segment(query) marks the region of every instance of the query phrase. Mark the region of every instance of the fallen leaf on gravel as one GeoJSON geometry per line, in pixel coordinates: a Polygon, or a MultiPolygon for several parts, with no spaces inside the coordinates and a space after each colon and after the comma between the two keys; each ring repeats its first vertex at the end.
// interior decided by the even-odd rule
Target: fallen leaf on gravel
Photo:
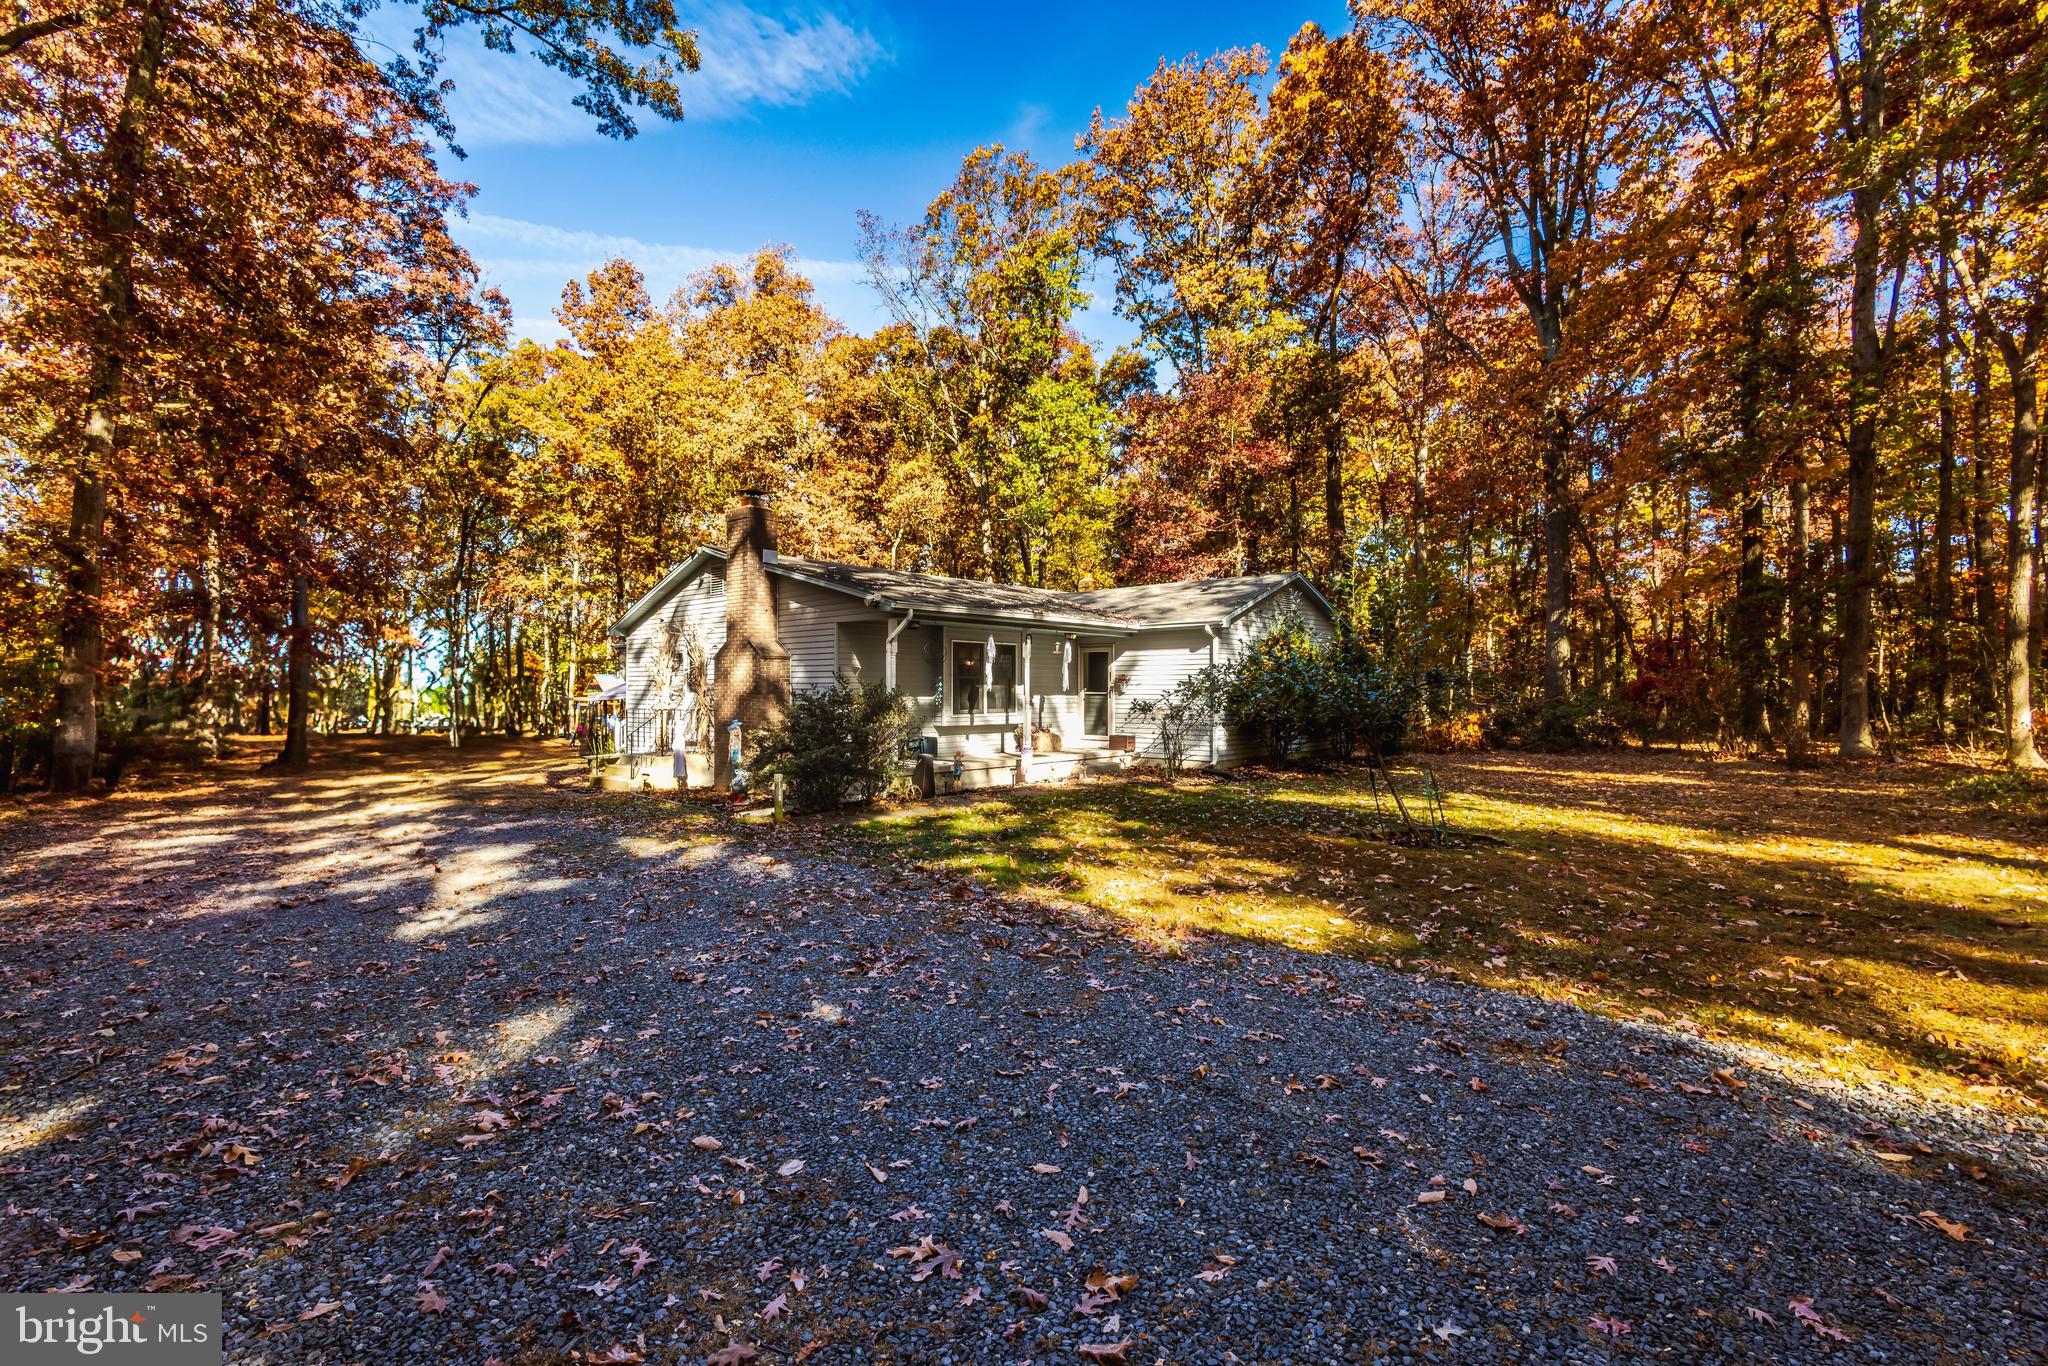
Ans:
{"type": "Polygon", "coordinates": [[[1016,1285],[1009,1288],[1008,1296],[1012,1301],[1035,1311],[1042,1310],[1048,1306],[1049,1300],[1047,1296],[1026,1286],[1016,1285]]]}
{"type": "Polygon", "coordinates": [[[1611,1276],[1618,1274],[1616,1260],[1611,1256],[1597,1255],[1587,1257],[1586,1262],[1590,1270],[1597,1274],[1603,1274],[1611,1276]]]}
{"type": "Polygon", "coordinates": [[[1062,1170],[1060,1166],[1042,1162],[1032,1163],[1031,1170],[1042,1175],[1058,1174],[1062,1170]]]}
{"type": "Polygon", "coordinates": [[[878,1183],[886,1184],[888,1178],[885,1172],[878,1167],[872,1164],[865,1164],[869,1173],[878,1183]]]}
{"type": "Polygon", "coordinates": [[[787,1313],[788,1307],[788,1296],[786,1292],[777,1295],[764,1306],[761,1313],[762,1322],[772,1322],[787,1313]]]}
{"type": "Polygon", "coordinates": [[[1446,1192],[1440,1189],[1426,1190],[1419,1193],[1416,1198],[1416,1204],[1427,1204],[1441,1202],[1446,1198],[1446,1192]]]}
{"type": "Polygon", "coordinates": [[[110,1253],[111,1259],[120,1264],[127,1264],[140,1260],[143,1254],[139,1250],[121,1249],[110,1253]]]}
{"type": "Polygon", "coordinates": [[[1073,1239],[1065,1233],[1056,1229],[1040,1229],[1040,1235],[1055,1243],[1063,1251],[1072,1251],[1074,1244],[1073,1239]]]}
{"type": "Polygon", "coordinates": [[[1872,1155],[1881,1161],[1899,1163],[1911,1162],[1914,1154],[1898,1152],[1873,1150],[1872,1155]]]}
{"type": "Polygon", "coordinates": [[[1509,1231],[1519,1235],[1528,1232],[1528,1226],[1513,1215],[1481,1213],[1477,1216],[1481,1223],[1491,1228],[1502,1231],[1509,1231]]]}
{"type": "Polygon", "coordinates": [[[1082,1343],[1077,1348],[1077,1353],[1084,1359],[1100,1363],[1125,1363],[1127,1354],[1133,1343],[1133,1339],[1125,1339],[1115,1343],[1103,1344],[1082,1343]]]}
{"type": "Polygon", "coordinates": [[[415,1304],[421,1313],[438,1313],[448,1308],[449,1302],[435,1287],[423,1282],[415,1296],[415,1304]]]}
{"type": "MultiPolygon", "coordinates": [[[[694,1147],[704,1151],[717,1151],[723,1148],[723,1143],[718,1139],[705,1135],[701,1135],[692,1138],[691,1142],[694,1147]]],[[[734,1344],[739,1346],[744,1344],[734,1344]]]]}
{"type": "Polygon", "coordinates": [[[1776,1326],[1777,1321],[1774,1316],[1766,1311],[1753,1307],[1746,1307],[1746,1314],[1754,1320],[1776,1326]]]}
{"type": "Polygon", "coordinates": [[[786,1178],[795,1176],[805,1169],[807,1163],[802,1159],[792,1159],[781,1164],[777,1169],[778,1175],[786,1178]]]}
{"type": "Polygon", "coordinates": [[[742,1341],[732,1343],[707,1357],[707,1366],[737,1366],[737,1364],[751,1359],[757,1355],[757,1349],[748,1343],[742,1341]]]}
{"type": "Polygon", "coordinates": [[[913,1269],[913,1281],[921,1282],[937,1271],[945,1279],[960,1279],[961,1255],[945,1244],[937,1242],[928,1234],[921,1237],[917,1243],[889,1249],[888,1256],[911,1259],[913,1269]]]}
{"type": "Polygon", "coordinates": [[[1596,1316],[1589,1320],[1588,1326],[1594,1330],[1617,1338],[1633,1330],[1632,1325],[1626,1320],[1616,1317],[1596,1316]]]}
{"type": "Polygon", "coordinates": [[[1745,1089],[1747,1084],[1734,1074],[1733,1070],[1729,1068],[1723,1068],[1710,1073],[1710,1079],[1715,1082],[1731,1089],[1745,1089]]]}
{"type": "Polygon", "coordinates": [[[1442,1340],[1448,1342],[1455,1338],[1466,1335],[1464,1330],[1447,1321],[1437,1326],[1432,1330],[1433,1334],[1442,1340]]]}
{"type": "Polygon", "coordinates": [[[1842,1342],[1848,1341],[1847,1336],[1842,1330],[1826,1323],[1820,1314],[1813,1309],[1813,1300],[1809,1297],[1800,1297],[1789,1300],[1788,1307],[1796,1321],[1804,1324],[1823,1337],[1842,1342]]]}
{"type": "Polygon", "coordinates": [[[299,1320],[303,1322],[317,1319],[334,1312],[342,1307],[342,1302],[329,1300],[320,1302],[300,1313],[299,1320]]]}
{"type": "Polygon", "coordinates": [[[1918,1217],[1936,1227],[1953,1239],[1959,1242],[1967,1242],[1968,1226],[1959,1222],[1948,1220],[1932,1210],[1921,1211],[1918,1217]]]}
{"type": "Polygon", "coordinates": [[[1089,1273],[1084,1282],[1089,1289],[1107,1295],[1113,1300],[1136,1289],[1139,1281],[1135,1272],[1113,1275],[1098,1269],[1089,1273]]]}

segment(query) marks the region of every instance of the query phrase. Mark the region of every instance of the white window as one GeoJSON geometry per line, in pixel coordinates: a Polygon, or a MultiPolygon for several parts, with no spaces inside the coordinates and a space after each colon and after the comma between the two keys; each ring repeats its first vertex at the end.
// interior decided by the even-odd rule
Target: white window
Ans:
{"type": "Polygon", "coordinates": [[[957,720],[970,720],[983,716],[1006,716],[1015,709],[1017,698],[1017,647],[1015,643],[996,642],[992,663],[988,658],[986,642],[957,639],[951,642],[949,654],[948,714],[957,720]]]}

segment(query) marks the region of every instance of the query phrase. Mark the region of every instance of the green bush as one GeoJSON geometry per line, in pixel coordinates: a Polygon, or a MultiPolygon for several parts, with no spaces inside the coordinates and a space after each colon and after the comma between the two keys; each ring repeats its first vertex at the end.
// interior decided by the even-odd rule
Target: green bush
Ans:
{"type": "Polygon", "coordinates": [[[1254,733],[1271,759],[1282,760],[1325,734],[1328,720],[1324,696],[1326,677],[1324,646],[1296,620],[1289,619],[1258,640],[1232,666],[1223,696],[1225,718],[1233,725],[1254,733]]]}
{"type": "Polygon", "coordinates": [[[1331,646],[1324,653],[1323,727],[1332,748],[1341,758],[1360,752],[1381,756],[1398,752],[1406,743],[1411,717],[1420,693],[1419,681],[1387,666],[1386,662],[1354,641],[1331,646]]]}
{"type": "Polygon", "coordinates": [[[850,799],[865,803],[887,790],[911,719],[911,705],[899,694],[875,684],[863,685],[842,675],[830,688],[794,695],[780,724],[762,734],[753,755],[753,770],[763,778],[784,777],[792,806],[803,811],[831,811],[850,799]]]}
{"type": "Polygon", "coordinates": [[[1401,748],[1419,687],[1356,642],[1324,642],[1291,618],[1257,641],[1232,667],[1222,687],[1223,712],[1229,723],[1255,733],[1272,759],[1285,759],[1303,746],[1325,740],[1341,758],[1360,751],[1385,755],[1401,748]]]}

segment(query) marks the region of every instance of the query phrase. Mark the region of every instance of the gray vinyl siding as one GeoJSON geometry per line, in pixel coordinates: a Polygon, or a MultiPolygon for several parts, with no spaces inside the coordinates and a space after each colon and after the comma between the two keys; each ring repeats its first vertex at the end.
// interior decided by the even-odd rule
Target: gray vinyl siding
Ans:
{"type": "MultiPolygon", "coordinates": [[[[881,619],[871,613],[869,620],[856,622],[840,622],[837,627],[836,669],[840,675],[856,679],[863,684],[882,685],[886,679],[886,643],[887,627],[881,619]]],[[[899,668],[902,643],[899,637],[899,668]]]]}
{"type": "Polygon", "coordinates": [[[1296,584],[1273,593],[1234,622],[1230,632],[1231,644],[1234,650],[1246,648],[1290,617],[1298,619],[1312,634],[1325,641],[1334,638],[1334,625],[1320,606],[1296,584]]]}
{"type": "MultiPolygon", "coordinates": [[[[1163,760],[1164,753],[1156,725],[1131,721],[1128,713],[1131,704],[1162,698],[1212,662],[1211,637],[1202,628],[1178,628],[1140,633],[1125,640],[1112,660],[1113,725],[1118,732],[1134,735],[1137,754],[1142,759],[1163,760]]],[[[1215,761],[1211,739],[1214,728],[1205,728],[1188,742],[1187,759],[1195,764],[1215,761]]]]}
{"type": "MultiPolygon", "coordinates": [[[[839,629],[842,623],[878,623],[881,615],[853,595],[777,575],[770,575],[777,597],[778,637],[790,656],[791,691],[819,691],[831,686],[840,667],[839,629]]],[[[874,677],[881,678],[881,659],[878,651],[874,677]]]]}
{"type": "Polygon", "coordinates": [[[723,645],[726,629],[723,566],[711,565],[695,577],[654,615],[635,628],[624,644],[621,658],[629,718],[644,718],[665,701],[656,695],[656,672],[654,664],[671,622],[691,630],[709,658],[723,645]]]}

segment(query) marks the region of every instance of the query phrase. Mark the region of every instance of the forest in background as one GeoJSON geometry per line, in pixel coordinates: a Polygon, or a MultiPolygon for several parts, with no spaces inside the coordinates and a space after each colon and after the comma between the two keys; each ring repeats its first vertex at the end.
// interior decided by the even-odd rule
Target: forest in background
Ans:
{"type": "Polygon", "coordinates": [[[364,55],[358,5],[149,0],[64,11],[29,5],[0,48],[0,738],[7,770],[70,790],[149,742],[216,748],[225,729],[285,730],[289,764],[323,721],[384,729],[451,712],[450,733],[561,726],[568,697],[611,662],[607,625],[717,526],[734,490],[769,489],[786,552],[1064,589],[1299,568],[1326,589],[1359,639],[1421,684],[1423,733],[1443,743],[1704,739],[1804,760],[1933,740],[1981,742],[2032,768],[2043,611],[2038,373],[2048,302],[2048,43],[2035,4],[1950,0],[1669,4],[1642,0],[1357,0],[1348,33],[1304,27],[1277,58],[1253,48],[1169,61],[1095,120],[1065,167],[977,148],[916,222],[856,225],[889,325],[861,336],[824,313],[784,248],[706,271],[660,302],[627,260],[565,284],[559,345],[508,342],[506,310],[446,228],[471,191],[438,169],[451,138],[434,54],[459,25],[576,75],[601,129],[681,114],[696,51],[665,0],[541,0],[429,7],[412,51],[382,64],[364,55]],[[1074,326],[1099,281],[1139,340],[1100,355],[1074,326]]]}

